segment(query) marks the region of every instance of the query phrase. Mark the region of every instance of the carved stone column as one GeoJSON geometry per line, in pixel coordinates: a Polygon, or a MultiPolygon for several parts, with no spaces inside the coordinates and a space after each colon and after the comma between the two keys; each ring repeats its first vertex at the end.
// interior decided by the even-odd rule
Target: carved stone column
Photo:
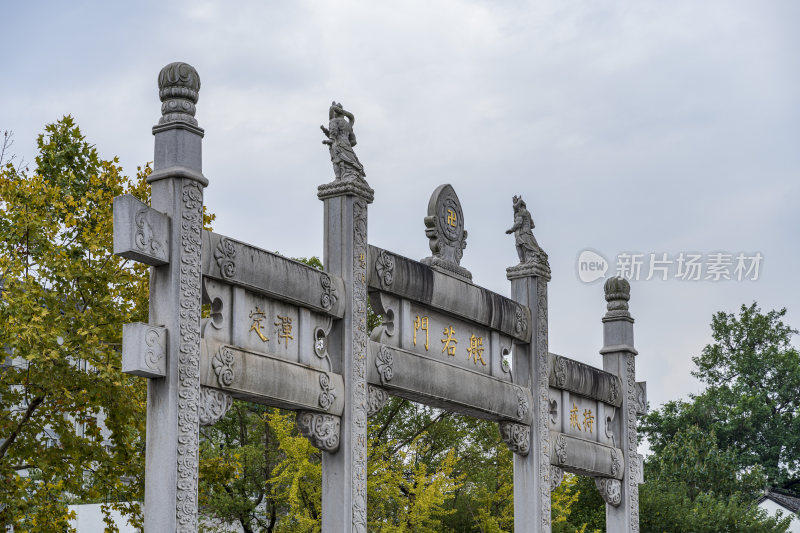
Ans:
{"type": "Polygon", "coordinates": [[[334,372],[340,373],[344,378],[345,409],[341,418],[339,447],[336,452],[322,451],[322,532],[327,533],[366,533],[367,517],[367,423],[369,404],[367,385],[367,289],[366,285],[367,247],[367,206],[373,199],[373,192],[363,178],[337,180],[319,187],[318,196],[324,203],[325,234],[324,239],[324,262],[326,271],[342,277],[345,281],[347,304],[345,316],[334,325],[329,338],[329,351],[334,372]]]}
{"type": "Polygon", "coordinates": [[[170,252],[167,264],[151,267],[149,324],[165,327],[168,334],[167,346],[166,377],[148,380],[144,531],[197,532],[198,492],[199,417],[198,406],[200,391],[199,371],[201,296],[201,246],[203,190],[209,181],[202,175],[201,142],[204,133],[194,117],[200,82],[196,69],[184,63],[173,63],[163,68],[158,77],[162,116],[152,131],[155,137],[154,172],[147,178],[152,188],[152,207],[170,217],[170,252]]]}
{"type": "Polygon", "coordinates": [[[550,461],[548,387],[548,321],[547,284],[551,277],[547,256],[542,252],[532,260],[507,269],[507,276],[511,283],[511,295],[514,300],[530,308],[532,320],[532,339],[529,345],[516,344],[513,349],[513,372],[520,385],[530,388],[533,400],[534,421],[530,431],[529,451],[526,456],[516,452],[513,457],[514,471],[514,533],[549,533],[551,529],[551,468],[550,461]]]}
{"type": "Polygon", "coordinates": [[[635,357],[637,353],[634,347],[633,330],[634,321],[628,310],[628,301],[630,297],[630,283],[622,278],[609,278],[604,285],[607,313],[602,320],[604,325],[604,346],[601,351],[604,370],[619,376],[622,383],[622,405],[612,427],[615,440],[623,451],[624,461],[624,476],[619,486],[610,480],[598,479],[597,485],[606,502],[606,516],[607,530],[622,533],[630,533],[639,532],[639,507],[638,486],[640,478],[640,458],[637,452],[638,444],[636,428],[637,409],[639,405],[635,371],[635,357]]]}

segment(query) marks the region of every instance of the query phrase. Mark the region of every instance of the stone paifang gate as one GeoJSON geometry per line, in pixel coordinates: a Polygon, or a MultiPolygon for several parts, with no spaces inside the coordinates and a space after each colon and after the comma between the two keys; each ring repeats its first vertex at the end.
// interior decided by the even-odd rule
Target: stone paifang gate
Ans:
{"type": "Polygon", "coordinates": [[[148,378],[144,530],[150,532],[198,530],[199,426],[218,422],[236,398],[296,411],[298,430],[322,451],[322,531],[326,533],[364,533],[367,529],[367,421],[393,394],[439,408],[498,422],[502,437],[514,454],[514,531],[543,533],[551,530],[550,492],[561,482],[564,471],[593,476],[606,504],[608,532],[638,532],[638,484],[642,482],[642,459],[637,453],[636,417],[646,410],[645,384],[636,382],[633,322],[628,310],[630,287],[626,280],[612,277],[605,283],[603,370],[548,352],[547,257],[533,237],[531,216],[523,200],[515,196],[513,232],[521,263],[507,269],[512,299],[473,284],[469,271],[460,264],[467,237],[461,205],[452,186],[443,184],[432,193],[424,223],[432,255],[419,262],[368,244],[368,207],[374,196],[354,150],[353,115],[334,101],[329,110],[329,127],[323,127],[336,179],[317,188],[324,207],[324,272],[203,228],[203,191],[208,182],[201,169],[202,130],[194,117],[200,84],[198,73],[186,63],[171,63],[158,76],[162,116],[154,128],[155,148],[151,208],[128,194],[114,199],[114,253],[151,265],[149,324],[125,324],[123,335],[123,371],[148,378]],[[368,337],[367,300],[384,321],[368,337]],[[210,304],[210,318],[201,318],[201,305],[210,304]]]}

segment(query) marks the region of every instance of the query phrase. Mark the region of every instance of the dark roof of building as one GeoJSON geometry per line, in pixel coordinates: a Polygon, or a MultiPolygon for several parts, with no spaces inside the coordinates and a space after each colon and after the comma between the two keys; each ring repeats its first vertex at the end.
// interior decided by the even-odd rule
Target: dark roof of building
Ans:
{"type": "Polygon", "coordinates": [[[783,491],[778,492],[774,489],[768,489],[765,493],[758,501],[759,504],[766,499],[769,499],[789,510],[795,513],[800,513],[800,497],[798,497],[787,494],[783,491]]]}

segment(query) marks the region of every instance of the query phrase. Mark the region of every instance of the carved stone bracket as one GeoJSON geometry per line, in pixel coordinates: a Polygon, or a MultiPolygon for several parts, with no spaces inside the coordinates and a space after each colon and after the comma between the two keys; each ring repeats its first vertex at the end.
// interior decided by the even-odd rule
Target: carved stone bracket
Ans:
{"type": "Polygon", "coordinates": [[[230,386],[233,382],[235,376],[233,367],[234,365],[234,356],[232,351],[226,347],[221,347],[216,353],[213,358],[212,363],[213,368],[220,386],[225,387],[230,386]]]}
{"type": "Polygon", "coordinates": [[[236,250],[234,242],[224,237],[219,243],[214,253],[214,257],[219,267],[221,276],[225,279],[231,279],[236,273],[236,265],[235,261],[236,255],[236,250]]]}
{"type": "Polygon", "coordinates": [[[368,417],[372,417],[383,409],[389,398],[389,394],[384,389],[370,385],[368,385],[368,417]]]}
{"type": "Polygon", "coordinates": [[[321,373],[319,377],[319,383],[322,390],[321,391],[319,397],[319,405],[322,409],[327,410],[331,407],[336,397],[333,386],[331,384],[330,376],[326,373],[321,373]]]}
{"type": "Polygon", "coordinates": [[[322,294],[320,298],[320,304],[324,309],[329,310],[336,302],[338,298],[335,288],[332,283],[329,275],[323,274],[320,280],[322,288],[322,294]]]}
{"type": "Polygon", "coordinates": [[[530,408],[528,400],[526,395],[521,387],[517,387],[516,391],[518,403],[517,410],[517,416],[521,419],[525,418],[530,408]]]}
{"type": "Polygon", "coordinates": [[[530,426],[514,422],[504,421],[498,422],[501,438],[512,452],[524,456],[528,454],[530,450],[530,426]]]}
{"type": "Polygon", "coordinates": [[[597,477],[595,481],[598,490],[601,496],[606,503],[615,507],[619,506],[621,502],[621,483],[618,479],[597,477]]]}
{"type": "Polygon", "coordinates": [[[636,396],[636,415],[641,416],[647,414],[647,393],[646,382],[635,382],[636,396]]]}
{"type": "Polygon", "coordinates": [[[306,411],[298,411],[296,415],[296,422],[299,432],[310,441],[312,445],[321,450],[332,453],[338,450],[340,438],[340,417],[336,416],[306,411]]]}
{"type": "Polygon", "coordinates": [[[201,386],[198,407],[199,422],[201,426],[210,426],[222,419],[231,407],[233,402],[232,396],[222,391],[201,386]]]}
{"type": "Polygon", "coordinates": [[[553,370],[554,378],[553,385],[559,388],[563,388],[566,382],[567,374],[566,362],[563,357],[555,355],[553,358],[553,370]]]}
{"type": "Polygon", "coordinates": [[[550,492],[554,491],[561,483],[563,480],[564,475],[564,471],[560,468],[551,464],[550,471],[550,492]]]}
{"type": "Polygon", "coordinates": [[[559,464],[565,464],[568,459],[567,442],[565,437],[563,434],[559,434],[556,439],[555,444],[555,453],[558,460],[559,464]]]}
{"type": "Polygon", "coordinates": [[[430,239],[429,246],[434,255],[422,259],[422,263],[426,264],[439,271],[471,281],[472,275],[466,268],[459,266],[466,246],[467,232],[464,228],[463,214],[460,202],[452,186],[446,183],[436,188],[431,197],[428,206],[428,215],[424,219],[426,237],[430,239]]]}
{"type": "Polygon", "coordinates": [[[395,263],[394,256],[384,250],[381,250],[375,264],[376,271],[380,283],[383,288],[388,288],[392,285],[394,278],[394,271],[395,263]]]}
{"type": "Polygon", "coordinates": [[[380,378],[381,384],[384,385],[393,378],[393,356],[391,351],[385,345],[381,345],[376,358],[375,362],[380,378]]]}

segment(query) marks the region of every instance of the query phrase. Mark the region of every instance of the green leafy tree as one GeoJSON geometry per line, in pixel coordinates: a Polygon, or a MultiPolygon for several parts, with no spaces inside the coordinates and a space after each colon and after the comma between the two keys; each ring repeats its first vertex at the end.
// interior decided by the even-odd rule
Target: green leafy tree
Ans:
{"type": "Polygon", "coordinates": [[[685,401],[669,402],[644,418],[642,428],[656,454],[671,443],[679,432],[692,425],[715,434],[719,448],[732,452],[741,470],[763,468],[767,484],[791,490],[800,490],[800,368],[800,355],[790,341],[796,330],[783,323],[786,309],[762,313],[755,302],[751,306],[742,306],[738,315],[721,312],[715,314],[711,325],[713,342],[705,347],[700,355],[693,358],[696,368],[692,374],[707,385],[706,391],[685,401]]]}
{"type": "Polygon", "coordinates": [[[781,533],[787,530],[790,518],[779,520],[767,516],[765,512],[755,505],[755,497],[766,479],[760,467],[742,471],[735,451],[719,449],[716,435],[692,426],[677,433],[672,440],[647,461],[645,473],[647,480],[640,490],[640,525],[643,532],[659,532],[690,531],[698,533],[714,533],[747,531],[754,533],[781,533]]]}
{"type": "Polygon", "coordinates": [[[0,374],[0,526],[13,525],[18,531],[67,531],[67,502],[108,502],[137,517],[139,501],[141,494],[145,388],[141,380],[129,378],[120,372],[121,323],[146,319],[147,303],[146,269],[112,255],[112,197],[129,191],[144,199],[148,197],[144,179],[149,169],[140,170],[135,179],[124,177],[116,159],[104,161],[86,140],[70,116],[48,126],[38,140],[38,154],[34,171],[8,164],[0,171],[0,276],[3,284],[0,302],[0,343],[5,348],[6,363],[0,374]]]}

